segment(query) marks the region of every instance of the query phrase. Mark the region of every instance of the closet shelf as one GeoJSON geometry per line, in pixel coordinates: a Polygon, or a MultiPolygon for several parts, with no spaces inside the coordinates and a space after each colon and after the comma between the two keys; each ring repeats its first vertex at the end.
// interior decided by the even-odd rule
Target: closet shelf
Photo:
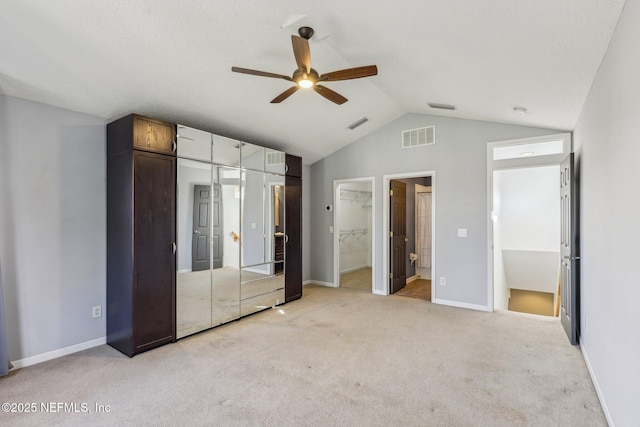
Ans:
{"type": "Polygon", "coordinates": [[[348,200],[352,202],[362,202],[362,207],[367,208],[371,207],[372,193],[371,191],[352,190],[346,189],[340,189],[340,200],[348,200]]]}
{"type": "Polygon", "coordinates": [[[358,240],[362,237],[368,234],[369,230],[361,228],[356,228],[358,229],[350,229],[340,230],[340,237],[338,241],[343,242],[350,237],[354,237],[357,241],[358,240]]]}

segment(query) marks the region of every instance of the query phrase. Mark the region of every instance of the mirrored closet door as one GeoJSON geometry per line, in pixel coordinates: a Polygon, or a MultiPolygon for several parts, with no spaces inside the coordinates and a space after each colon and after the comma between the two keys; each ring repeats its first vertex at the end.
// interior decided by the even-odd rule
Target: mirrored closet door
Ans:
{"type": "Polygon", "coordinates": [[[178,237],[177,242],[176,318],[178,339],[284,302],[284,249],[285,245],[284,188],[284,153],[178,125],[177,216],[178,237]]]}

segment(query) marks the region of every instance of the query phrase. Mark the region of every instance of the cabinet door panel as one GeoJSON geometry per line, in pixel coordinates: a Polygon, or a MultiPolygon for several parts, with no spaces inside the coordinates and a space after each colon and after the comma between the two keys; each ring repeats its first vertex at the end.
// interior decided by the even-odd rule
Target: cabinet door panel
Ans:
{"type": "Polygon", "coordinates": [[[286,175],[291,176],[302,178],[302,160],[300,157],[291,155],[286,153],[286,175]]]}
{"type": "Polygon", "coordinates": [[[285,245],[285,300],[288,302],[292,300],[300,298],[302,294],[302,249],[301,214],[302,180],[298,178],[287,176],[285,183],[285,216],[287,241],[285,245]]]}
{"type": "Polygon", "coordinates": [[[149,119],[139,116],[135,116],[134,125],[134,147],[146,150],[171,154],[175,154],[174,150],[175,130],[174,125],[149,119]]]}
{"type": "Polygon", "coordinates": [[[134,263],[135,267],[133,296],[134,300],[134,348],[141,351],[150,345],[172,340],[175,335],[175,258],[172,248],[175,235],[175,158],[167,156],[141,152],[134,152],[134,263]]]}
{"type": "Polygon", "coordinates": [[[212,157],[212,134],[196,129],[181,125],[177,125],[177,153],[178,157],[186,158],[210,162],[212,157]]]}

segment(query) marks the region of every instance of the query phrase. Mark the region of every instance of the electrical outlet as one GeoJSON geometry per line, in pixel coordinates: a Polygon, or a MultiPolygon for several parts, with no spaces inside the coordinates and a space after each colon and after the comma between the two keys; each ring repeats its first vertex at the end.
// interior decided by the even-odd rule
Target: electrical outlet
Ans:
{"type": "Polygon", "coordinates": [[[92,311],[92,317],[94,318],[98,318],[102,316],[102,309],[101,305],[97,305],[99,306],[93,306],[92,311]]]}
{"type": "Polygon", "coordinates": [[[446,278],[444,277],[440,277],[440,285],[442,286],[446,286],[446,278]]]}

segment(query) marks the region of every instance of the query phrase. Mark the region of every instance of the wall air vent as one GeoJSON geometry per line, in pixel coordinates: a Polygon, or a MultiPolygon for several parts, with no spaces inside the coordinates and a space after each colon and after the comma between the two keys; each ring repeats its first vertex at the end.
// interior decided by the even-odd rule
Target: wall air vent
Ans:
{"type": "Polygon", "coordinates": [[[411,148],[420,146],[431,145],[435,144],[435,126],[430,126],[428,127],[420,128],[416,129],[406,130],[402,132],[402,148],[411,148]]]}
{"type": "Polygon", "coordinates": [[[285,163],[285,154],[284,152],[276,151],[270,151],[272,152],[267,152],[267,156],[266,161],[267,165],[280,165],[285,163]]]}

